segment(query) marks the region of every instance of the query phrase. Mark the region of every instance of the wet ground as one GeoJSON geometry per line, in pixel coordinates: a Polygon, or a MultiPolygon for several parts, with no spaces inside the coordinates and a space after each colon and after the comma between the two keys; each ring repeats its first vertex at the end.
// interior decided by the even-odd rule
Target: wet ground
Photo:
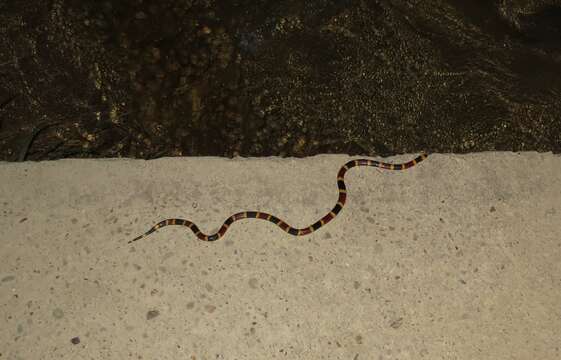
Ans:
{"type": "Polygon", "coordinates": [[[392,1],[350,0],[333,2],[328,0],[302,1],[241,0],[237,1],[141,0],[84,2],[75,0],[0,1],[0,160],[14,161],[85,157],[236,156],[305,156],[320,153],[344,153],[368,155],[385,155],[407,152],[464,152],[494,150],[561,152],[561,3],[557,1],[392,1]]]}

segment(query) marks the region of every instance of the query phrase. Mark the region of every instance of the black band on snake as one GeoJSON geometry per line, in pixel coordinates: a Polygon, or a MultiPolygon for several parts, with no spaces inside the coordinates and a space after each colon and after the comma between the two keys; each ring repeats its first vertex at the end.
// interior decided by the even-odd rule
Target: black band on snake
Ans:
{"type": "Polygon", "coordinates": [[[172,225],[179,225],[189,227],[197,237],[199,239],[205,241],[215,241],[223,237],[230,226],[235,222],[242,219],[251,218],[255,218],[269,221],[276,225],[289,234],[296,236],[301,236],[309,234],[317,230],[328,223],[336,217],[342,209],[346,201],[346,188],[344,180],[345,173],[351,168],[361,166],[371,166],[389,170],[404,170],[412,167],[427,158],[428,154],[422,154],[409,162],[392,164],[366,159],[351,160],[342,166],[337,175],[337,182],[339,193],[337,202],[333,209],[319,220],[307,227],[299,229],[291,226],[277,217],[267,213],[255,211],[246,211],[235,214],[226,219],[220,229],[216,233],[209,235],[203,233],[196,224],[188,220],[175,218],[164,220],[156,224],[145,233],[127,242],[132,243],[145,237],[157,230],[165,226],[172,225]]]}

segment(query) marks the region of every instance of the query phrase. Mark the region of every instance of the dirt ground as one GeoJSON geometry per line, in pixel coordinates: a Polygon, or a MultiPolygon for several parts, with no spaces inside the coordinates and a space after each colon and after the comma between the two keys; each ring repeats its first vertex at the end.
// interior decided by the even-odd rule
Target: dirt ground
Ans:
{"type": "Polygon", "coordinates": [[[122,157],[145,158],[210,155],[227,156],[305,156],[320,153],[344,153],[368,155],[385,155],[407,152],[464,152],[494,150],[561,152],[561,5],[560,1],[362,0],[327,1],[215,0],[132,0],[120,1],[36,0],[0,0],[0,160],[13,161],[55,159],[73,157],[122,157]]]}

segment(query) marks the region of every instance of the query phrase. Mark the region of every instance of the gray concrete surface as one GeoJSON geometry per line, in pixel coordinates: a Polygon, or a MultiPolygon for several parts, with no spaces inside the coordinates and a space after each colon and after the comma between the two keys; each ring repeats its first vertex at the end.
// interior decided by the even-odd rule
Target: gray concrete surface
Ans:
{"type": "MultiPolygon", "coordinates": [[[[354,168],[347,175],[348,203],[337,219],[311,236],[296,238],[261,220],[244,220],[233,225],[222,241],[202,243],[186,228],[167,227],[130,246],[126,242],[167,216],[193,219],[206,232],[217,229],[227,215],[242,210],[267,210],[298,226],[310,225],[334,205],[337,194],[335,175],[347,156],[322,156],[304,159],[251,159],[181,158],[152,160],[66,160],[38,163],[0,163],[0,350],[0,359],[513,359],[561,359],[561,157],[550,154],[483,153],[463,156],[434,154],[418,166],[404,172],[390,172],[372,168],[354,168]]],[[[413,156],[400,156],[388,160],[408,160],[413,156]]]]}

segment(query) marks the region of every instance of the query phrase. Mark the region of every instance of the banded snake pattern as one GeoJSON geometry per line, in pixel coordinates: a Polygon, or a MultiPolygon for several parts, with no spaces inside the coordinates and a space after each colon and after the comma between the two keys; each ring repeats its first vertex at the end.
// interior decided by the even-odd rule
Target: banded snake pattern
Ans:
{"type": "Polygon", "coordinates": [[[279,227],[286,232],[294,236],[300,236],[307,235],[319,229],[334,219],[340,213],[346,202],[347,193],[344,178],[347,171],[353,167],[370,166],[388,170],[406,170],[416,165],[428,157],[428,155],[423,153],[414,159],[404,163],[387,163],[374,160],[364,159],[351,160],[341,167],[337,175],[337,183],[339,194],[337,202],[333,208],[324,216],[313,224],[303,228],[296,228],[290,225],[286,222],[275,216],[264,212],[254,211],[245,211],[234,214],[227,218],[217,232],[209,235],[202,232],[196,224],[189,220],[176,218],[168,219],[162,221],[156,224],[143,234],[129,241],[131,243],[139,240],[149,235],[159,229],[166,226],[175,225],[186,226],[196,235],[198,239],[205,241],[215,241],[223,237],[230,226],[235,222],[243,219],[252,218],[261,219],[271,222],[279,227]]]}

